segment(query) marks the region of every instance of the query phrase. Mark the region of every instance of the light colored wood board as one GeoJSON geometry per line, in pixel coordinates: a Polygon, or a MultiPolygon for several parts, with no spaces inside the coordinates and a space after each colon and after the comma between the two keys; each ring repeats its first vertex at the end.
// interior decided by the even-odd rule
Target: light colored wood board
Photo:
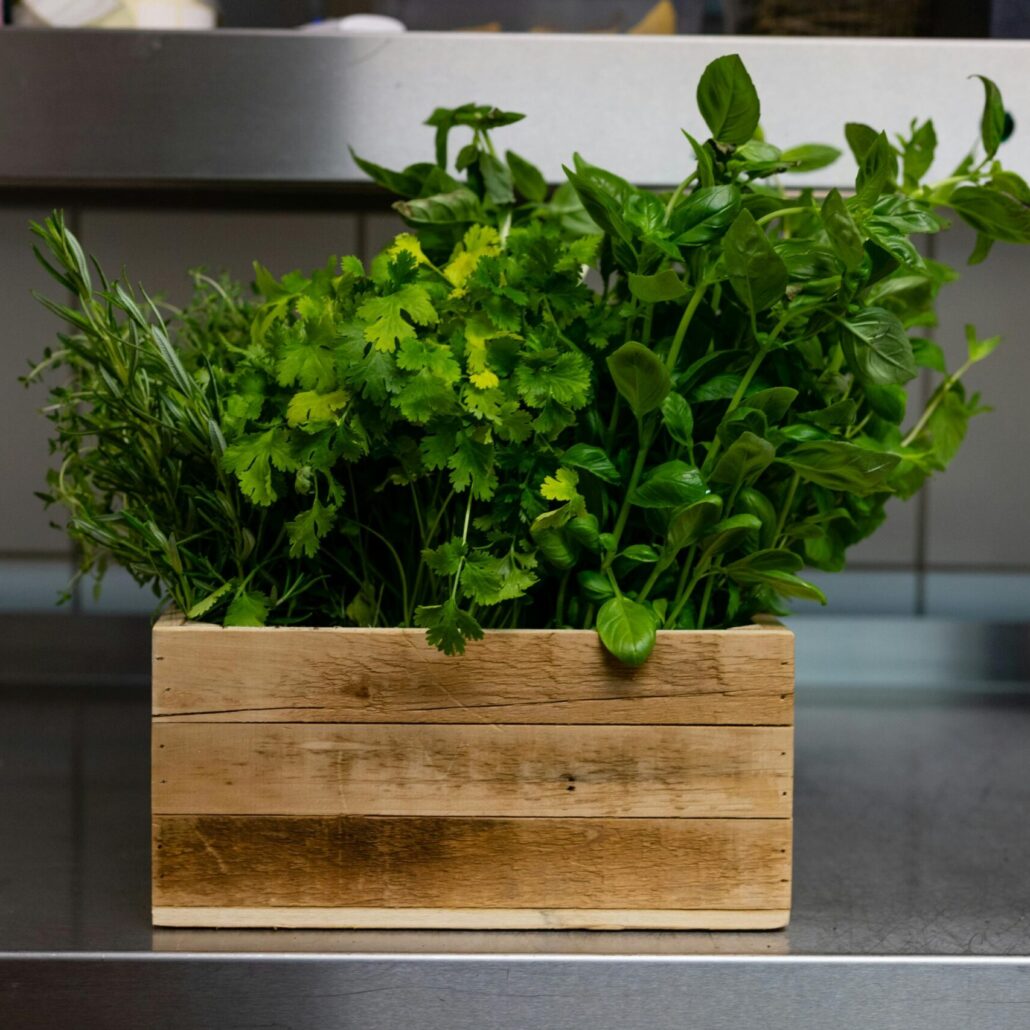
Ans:
{"type": "Polygon", "coordinates": [[[664,930],[761,931],[781,929],[789,924],[789,910],[636,910],[572,909],[306,908],[162,907],[153,908],[153,925],[162,927],[312,929],[570,930],[664,930]]]}
{"type": "Polygon", "coordinates": [[[790,817],[791,809],[793,729],[789,727],[576,726],[384,724],[157,723],[153,728],[153,811],[157,814],[228,814],[649,817],[790,817]]]}
{"type": "Polygon", "coordinates": [[[625,819],[222,816],[158,816],[154,817],[153,904],[157,907],[341,907],[707,909],[786,909],[790,901],[791,819],[625,819]]]}
{"type": "Polygon", "coordinates": [[[593,631],[490,631],[460,658],[446,656],[427,644],[422,630],[323,628],[225,628],[204,624],[175,624],[170,620],[159,623],[153,633],[153,711],[157,719],[187,721],[503,723],[580,723],[791,725],[793,686],[793,633],[782,627],[750,627],[741,630],[661,632],[650,660],[634,670],[609,657],[593,631]]]}

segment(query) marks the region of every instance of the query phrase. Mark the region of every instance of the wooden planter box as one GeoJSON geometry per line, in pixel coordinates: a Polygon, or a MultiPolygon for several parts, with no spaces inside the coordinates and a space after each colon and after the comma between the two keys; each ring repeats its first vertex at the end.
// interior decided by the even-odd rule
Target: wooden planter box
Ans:
{"type": "Polygon", "coordinates": [[[788,923],[791,886],[793,718],[793,634],[775,623],[725,631],[662,632],[650,661],[630,670],[608,658],[592,631],[491,631],[461,658],[448,658],[427,646],[421,630],[306,629],[227,629],[168,618],[157,623],[153,636],[153,922],[164,926],[772,929],[788,923]]]}

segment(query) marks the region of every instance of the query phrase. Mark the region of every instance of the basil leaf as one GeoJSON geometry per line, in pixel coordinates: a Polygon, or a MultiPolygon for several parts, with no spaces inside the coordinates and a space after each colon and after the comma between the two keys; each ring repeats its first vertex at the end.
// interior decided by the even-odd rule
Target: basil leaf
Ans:
{"type": "Polygon", "coordinates": [[[393,206],[408,222],[418,225],[445,225],[476,222],[482,218],[481,204],[476,194],[466,187],[462,186],[450,192],[438,194],[428,197],[396,202],[393,206]]]}
{"type": "Polygon", "coordinates": [[[592,603],[602,603],[614,596],[614,590],[607,576],[597,571],[581,571],[577,576],[577,580],[585,597],[592,603]]]}
{"type": "Polygon", "coordinates": [[[675,243],[681,246],[697,246],[718,238],[727,230],[740,210],[741,196],[739,188],[734,185],[720,185],[696,190],[675,208],[669,220],[669,227],[675,243]]]}
{"type": "Polygon", "coordinates": [[[674,508],[694,502],[705,495],[706,488],[698,468],[678,460],[674,460],[659,465],[652,469],[638,485],[630,496],[630,502],[638,507],[651,509],[674,508]]]}
{"type": "Polygon", "coordinates": [[[657,622],[653,612],[648,608],[623,596],[617,596],[606,601],[597,614],[597,629],[604,647],[619,660],[628,666],[639,666],[648,658],[656,643],[657,622]]]}
{"type": "Polygon", "coordinates": [[[645,303],[651,304],[680,299],[687,293],[687,288],[676,272],[672,269],[667,268],[653,275],[644,275],[633,273],[628,274],[628,285],[632,295],[645,303]]]}
{"type": "Polygon", "coordinates": [[[800,443],[790,454],[778,460],[798,473],[802,479],[830,489],[849,492],[864,496],[883,488],[887,478],[900,461],[897,455],[875,451],[840,441],[800,443]]]}
{"type": "Polygon", "coordinates": [[[793,165],[795,170],[801,172],[807,172],[821,169],[834,163],[841,155],[840,150],[831,146],[820,144],[804,144],[782,151],[780,157],[783,162],[793,165]]]}
{"type": "Polygon", "coordinates": [[[720,457],[710,477],[712,481],[733,486],[755,477],[771,464],[777,452],[770,442],[750,432],[744,432],[720,457]]]}
{"type": "Polygon", "coordinates": [[[831,189],[826,197],[821,208],[821,216],[824,227],[833,249],[849,271],[856,271],[865,256],[862,236],[838,189],[831,189]]]}
{"type": "Polygon", "coordinates": [[[991,238],[1007,242],[1030,243],[1030,207],[1007,194],[983,186],[961,186],[951,193],[948,203],[966,222],[979,232],[991,238]]]}
{"type": "Polygon", "coordinates": [[[693,442],[693,415],[689,404],[679,393],[669,393],[661,405],[663,425],[675,441],[685,447],[691,446],[693,442]]]}
{"type": "Polygon", "coordinates": [[[856,181],[856,202],[862,207],[871,208],[881,194],[893,183],[897,166],[896,156],[885,133],[881,132],[876,137],[861,161],[856,181]]]}
{"type": "Polygon", "coordinates": [[[915,377],[917,370],[911,343],[900,320],[887,309],[873,307],[859,312],[847,319],[839,319],[839,336],[849,367],[864,381],[879,385],[903,384],[915,377]]]}
{"type": "Polygon", "coordinates": [[[788,282],[788,273],[784,263],[749,211],[743,209],[739,214],[722,239],[722,251],[731,286],[748,309],[753,313],[760,312],[782,298],[788,282]]]}
{"type": "Polygon", "coordinates": [[[664,560],[670,560],[681,550],[696,543],[718,520],[723,508],[722,498],[717,493],[702,498],[694,503],[675,511],[669,521],[663,553],[664,560]]]}
{"type": "Polygon", "coordinates": [[[505,155],[507,163],[511,173],[515,189],[528,200],[535,203],[541,203],[545,200],[547,192],[547,184],[542,174],[537,167],[526,160],[513,151],[508,150],[505,155]]]}
{"type": "Polygon", "coordinates": [[[607,358],[607,365],[618,391],[626,400],[638,418],[660,407],[670,389],[670,377],[665,365],[655,354],[642,344],[632,341],[624,344],[607,358]]]}
{"type": "Polygon", "coordinates": [[[845,137],[857,164],[861,166],[867,154],[874,144],[878,135],[876,131],[869,126],[862,123],[850,122],[845,125],[845,137]]]}
{"type": "Polygon", "coordinates": [[[658,552],[652,547],[646,544],[635,544],[628,547],[621,552],[618,557],[623,558],[631,562],[641,564],[653,564],[658,562],[659,558],[658,552]]]}
{"type": "Polygon", "coordinates": [[[928,120],[913,130],[911,138],[904,143],[902,159],[903,176],[908,186],[915,187],[930,168],[934,158],[937,142],[934,126],[932,120],[928,120]]]}
{"type": "Polygon", "coordinates": [[[981,75],[976,75],[981,81],[985,89],[985,99],[983,112],[981,120],[981,139],[987,157],[992,158],[996,153],[1004,137],[1005,121],[1005,111],[1000,91],[995,83],[990,79],[981,75]]]}
{"type": "Polygon", "coordinates": [[[513,176],[509,167],[496,156],[486,151],[480,151],[478,158],[478,164],[487,196],[498,205],[509,205],[514,203],[513,176]]]}
{"type": "Polygon", "coordinates": [[[716,59],[707,66],[697,88],[697,102],[699,110],[715,140],[736,146],[746,143],[753,137],[760,119],[760,103],[753,83],[739,55],[731,54],[716,59]]]}
{"type": "Polygon", "coordinates": [[[703,558],[710,558],[730,550],[743,540],[749,534],[761,530],[762,526],[761,521],[756,516],[749,514],[740,514],[723,520],[714,526],[711,533],[702,540],[703,552],[703,558]]]}
{"type": "Polygon", "coordinates": [[[617,469],[605,451],[599,447],[583,443],[578,443],[569,448],[563,453],[561,461],[563,465],[588,471],[605,482],[612,484],[618,484],[621,478],[617,469]]]}

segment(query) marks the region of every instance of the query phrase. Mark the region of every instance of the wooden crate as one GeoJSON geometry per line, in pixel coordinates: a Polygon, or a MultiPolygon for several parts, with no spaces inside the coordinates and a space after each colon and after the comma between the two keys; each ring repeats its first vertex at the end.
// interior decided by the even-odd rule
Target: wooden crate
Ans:
{"type": "Polygon", "coordinates": [[[793,733],[793,634],[774,623],[724,631],[661,632],[649,662],[632,671],[608,658],[592,631],[491,631],[458,659],[428,648],[421,630],[307,629],[227,629],[168,618],[156,624],[153,637],[153,921],[164,926],[770,929],[786,925],[790,908],[793,733]]]}

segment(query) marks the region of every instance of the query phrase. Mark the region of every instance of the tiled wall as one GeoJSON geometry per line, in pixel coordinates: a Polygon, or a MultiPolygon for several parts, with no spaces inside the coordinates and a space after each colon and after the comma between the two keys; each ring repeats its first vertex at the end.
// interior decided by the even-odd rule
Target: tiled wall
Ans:
{"type": "MultiPolygon", "coordinates": [[[[962,278],[944,294],[938,338],[955,366],[964,350],[963,322],[973,321],[983,335],[1003,334],[1005,343],[969,380],[997,410],[974,421],[965,447],[948,475],[936,481],[921,500],[891,503],[889,520],[878,535],[854,549],[848,573],[820,578],[837,613],[901,614],[918,612],[972,617],[1030,619],[1030,290],[1030,249],[1002,245],[987,265],[966,269],[963,263],[972,245],[971,234],[960,228],[938,241],[937,257],[962,267],[962,278]]],[[[277,273],[316,266],[327,254],[373,253],[399,229],[399,222],[389,214],[100,208],[69,213],[87,248],[112,270],[124,265],[131,277],[174,302],[182,300],[190,288],[185,269],[201,264],[246,279],[255,256],[277,273]]],[[[49,290],[49,280],[32,258],[27,222],[45,213],[29,207],[0,207],[0,513],[0,609],[48,609],[72,566],[69,549],[32,493],[42,487],[47,458],[45,421],[36,414],[43,391],[26,391],[15,379],[52,338],[56,322],[29,296],[32,289],[49,290]]],[[[148,607],[131,582],[115,577],[99,603],[81,591],[80,606],[110,612],[148,607]]]]}

